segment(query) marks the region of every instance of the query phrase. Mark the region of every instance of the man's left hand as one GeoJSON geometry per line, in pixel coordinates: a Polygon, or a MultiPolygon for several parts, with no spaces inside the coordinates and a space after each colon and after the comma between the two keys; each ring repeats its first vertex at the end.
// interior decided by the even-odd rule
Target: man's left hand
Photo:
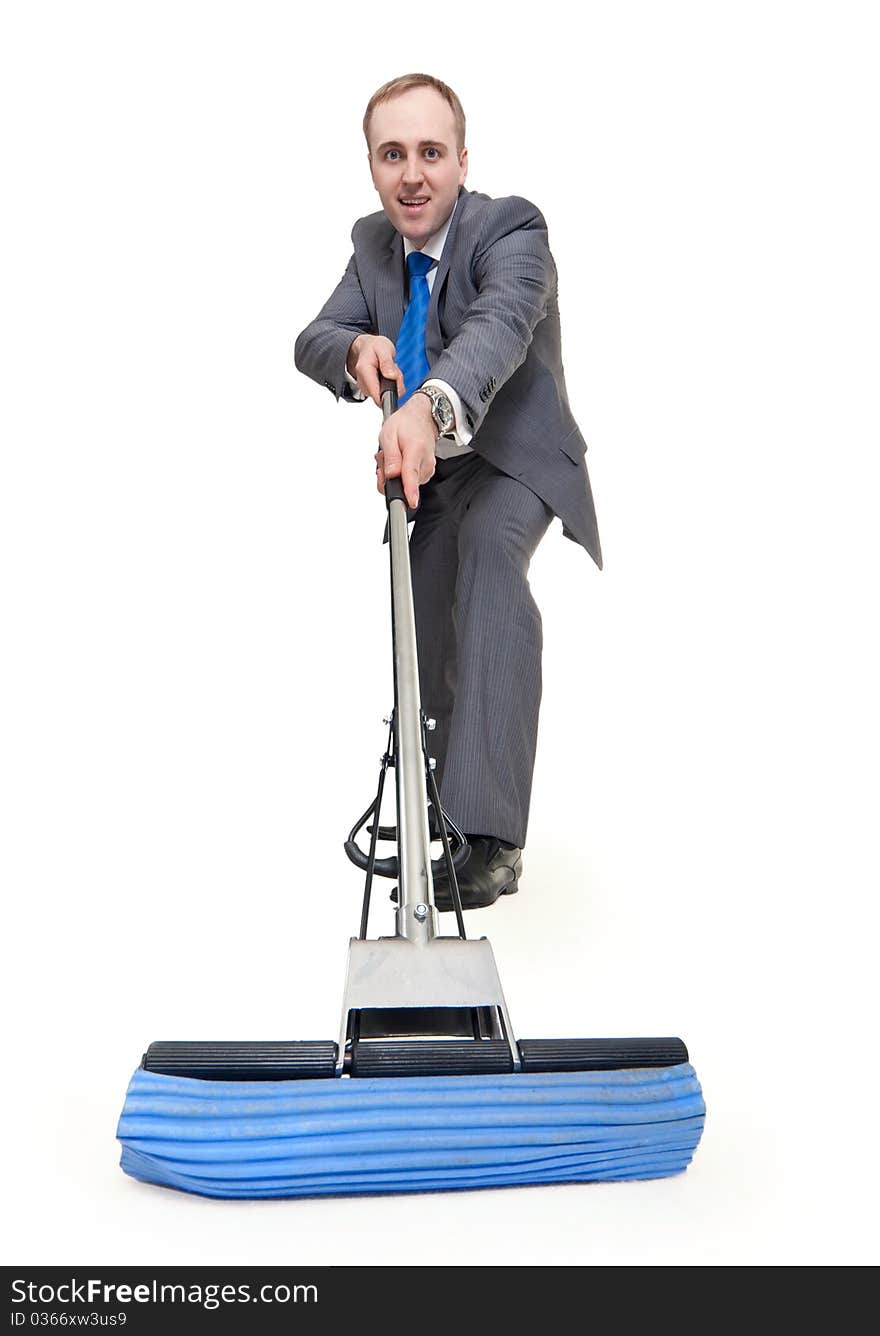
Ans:
{"type": "Polygon", "coordinates": [[[377,489],[383,494],[387,478],[400,476],[408,505],[412,510],[418,506],[420,485],[429,481],[435,471],[436,463],[435,448],[439,433],[433,418],[431,401],[426,395],[414,393],[404,406],[396,411],[384,422],[379,435],[379,450],[375,457],[377,468],[377,489]]]}

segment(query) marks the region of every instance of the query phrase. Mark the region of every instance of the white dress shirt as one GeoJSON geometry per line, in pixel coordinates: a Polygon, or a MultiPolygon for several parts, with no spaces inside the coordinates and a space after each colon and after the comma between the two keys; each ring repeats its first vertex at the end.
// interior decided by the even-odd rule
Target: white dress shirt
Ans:
{"type": "MultiPolygon", "coordinates": [[[[465,426],[465,415],[459,395],[449,384],[441,380],[429,377],[422,384],[435,386],[446,394],[450,401],[454,415],[454,429],[439,438],[435,448],[436,458],[447,458],[471,452],[472,448],[469,444],[473,433],[465,426]]],[[[445,223],[424,244],[421,250],[439,262],[458,200],[445,223]]],[[[361,400],[366,397],[360,390],[355,380],[345,367],[345,374],[355,398],[361,400]]],[[[404,259],[416,248],[408,238],[404,238],[404,259]]],[[[427,274],[429,293],[432,289],[437,268],[436,264],[427,274]]]]}

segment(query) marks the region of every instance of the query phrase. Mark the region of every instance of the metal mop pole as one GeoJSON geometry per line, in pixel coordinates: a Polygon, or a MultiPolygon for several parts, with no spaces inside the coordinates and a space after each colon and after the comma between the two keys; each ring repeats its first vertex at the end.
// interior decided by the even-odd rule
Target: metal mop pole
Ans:
{"type": "MultiPolygon", "coordinates": [[[[415,942],[427,942],[438,933],[437,911],[434,905],[424,757],[414,609],[408,539],[406,499],[400,477],[387,479],[385,491],[389,512],[389,538],[391,569],[396,742],[395,763],[398,833],[399,901],[396,913],[396,933],[415,942]]],[[[396,385],[383,378],[381,399],[384,421],[396,410],[396,385]]]]}

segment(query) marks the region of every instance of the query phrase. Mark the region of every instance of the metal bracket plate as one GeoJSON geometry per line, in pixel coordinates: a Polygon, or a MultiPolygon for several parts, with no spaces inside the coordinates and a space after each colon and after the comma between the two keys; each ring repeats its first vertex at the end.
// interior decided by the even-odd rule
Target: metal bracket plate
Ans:
{"type": "Polygon", "coordinates": [[[420,943],[399,935],[375,940],[351,938],[343,1003],[339,1050],[339,1069],[341,1073],[350,1012],[368,1009],[438,1007],[496,1007],[503,1021],[504,1035],[510,1047],[515,1071],[520,1069],[520,1060],[491,946],[488,939],[464,940],[457,937],[434,937],[420,943]]]}

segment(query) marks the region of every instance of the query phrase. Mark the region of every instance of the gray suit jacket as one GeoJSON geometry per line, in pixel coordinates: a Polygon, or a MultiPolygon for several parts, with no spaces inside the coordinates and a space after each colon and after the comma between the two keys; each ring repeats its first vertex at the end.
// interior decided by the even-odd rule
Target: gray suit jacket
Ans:
{"type": "MultiPolygon", "coordinates": [[[[602,559],[595,512],[585,461],[586,445],[569,407],[562,365],[556,267],[549,249],[546,222],[534,204],[519,196],[494,198],[462,187],[432,289],[426,327],[426,349],[431,376],[448,382],[459,393],[472,434],[471,447],[501,471],[524,482],[562,519],[565,535],[583,545],[601,569],[602,559]]],[[[295,342],[296,368],[331,390],[335,397],[355,402],[344,371],[348,349],[357,333],[379,333],[395,342],[406,306],[403,240],[382,210],[358,220],[351,231],[354,252],[335,292],[295,342]]]]}

